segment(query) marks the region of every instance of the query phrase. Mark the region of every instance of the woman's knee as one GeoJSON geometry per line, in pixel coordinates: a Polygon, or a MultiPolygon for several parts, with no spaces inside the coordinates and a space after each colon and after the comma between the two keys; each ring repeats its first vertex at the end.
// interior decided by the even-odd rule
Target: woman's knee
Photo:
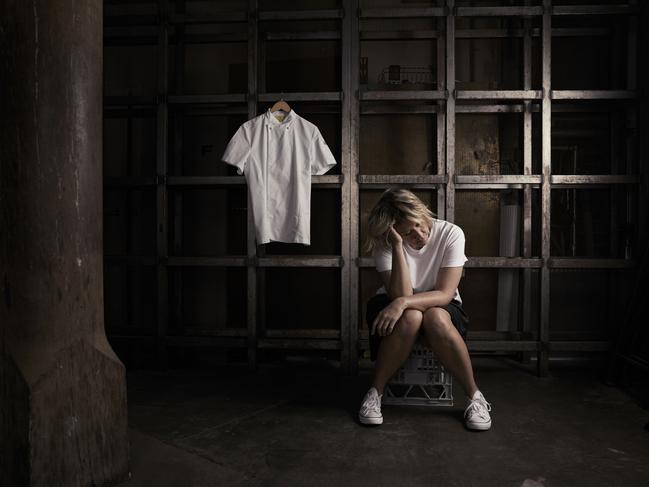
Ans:
{"type": "Polygon", "coordinates": [[[438,339],[443,338],[448,338],[452,332],[453,328],[449,313],[442,308],[434,307],[426,310],[423,315],[423,325],[424,332],[432,338],[438,339]]]}
{"type": "Polygon", "coordinates": [[[410,309],[406,309],[399,320],[396,325],[395,330],[399,333],[406,335],[414,336],[418,333],[423,321],[423,315],[421,311],[410,309]]]}

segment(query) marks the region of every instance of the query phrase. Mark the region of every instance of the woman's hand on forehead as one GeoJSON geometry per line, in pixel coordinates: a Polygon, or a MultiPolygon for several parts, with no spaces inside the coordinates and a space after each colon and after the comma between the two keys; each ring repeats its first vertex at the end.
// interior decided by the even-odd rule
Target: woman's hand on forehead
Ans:
{"type": "Polygon", "coordinates": [[[388,231],[388,238],[392,246],[402,244],[403,240],[402,241],[402,236],[396,229],[394,225],[393,224],[388,231]]]}

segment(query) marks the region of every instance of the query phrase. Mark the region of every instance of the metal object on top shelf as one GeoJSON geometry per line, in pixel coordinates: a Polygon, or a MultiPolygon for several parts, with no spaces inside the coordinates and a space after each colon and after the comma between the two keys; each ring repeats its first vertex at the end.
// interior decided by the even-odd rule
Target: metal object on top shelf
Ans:
{"type": "Polygon", "coordinates": [[[427,85],[435,86],[436,82],[435,75],[431,66],[411,66],[391,65],[382,70],[377,83],[397,87],[411,88],[415,89],[416,86],[427,85]]]}

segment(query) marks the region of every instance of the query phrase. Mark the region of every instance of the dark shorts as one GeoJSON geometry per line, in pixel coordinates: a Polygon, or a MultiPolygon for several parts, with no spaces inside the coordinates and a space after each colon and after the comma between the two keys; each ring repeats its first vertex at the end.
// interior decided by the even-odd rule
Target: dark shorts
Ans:
{"type": "MultiPolygon", "coordinates": [[[[449,313],[453,324],[465,341],[467,335],[469,319],[462,307],[461,302],[454,300],[447,305],[439,307],[444,309],[449,313]]],[[[390,304],[391,300],[386,294],[381,293],[374,296],[367,302],[366,313],[366,321],[369,333],[371,333],[372,324],[378,314],[386,307],[390,304]]],[[[380,341],[383,337],[375,333],[369,335],[370,348],[371,354],[371,360],[375,361],[377,357],[380,341]]]]}

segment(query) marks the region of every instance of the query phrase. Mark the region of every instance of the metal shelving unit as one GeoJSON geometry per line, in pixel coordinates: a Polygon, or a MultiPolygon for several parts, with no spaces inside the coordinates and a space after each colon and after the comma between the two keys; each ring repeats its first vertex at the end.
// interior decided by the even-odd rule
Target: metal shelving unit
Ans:
{"type": "MultiPolygon", "coordinates": [[[[536,353],[539,375],[547,374],[550,351],[603,351],[609,346],[604,340],[550,339],[550,273],[556,269],[627,269],[636,266],[633,253],[622,259],[565,258],[550,255],[551,193],[554,188],[637,188],[641,169],[637,164],[636,104],[637,3],[631,0],[628,5],[553,6],[550,0],[536,6],[468,7],[456,6],[454,0],[438,1],[434,8],[359,8],[359,0],[344,0],[341,9],[293,11],[260,11],[256,0],[248,0],[248,11],[199,16],[186,14],[183,1],[158,0],[159,15],[108,17],[105,25],[158,25],[158,37],[135,36],[126,41],[113,37],[105,39],[111,45],[158,43],[158,92],[156,97],[106,97],[105,106],[141,105],[156,110],[157,131],[156,176],[106,180],[106,188],[154,188],[156,192],[157,222],[157,256],[109,256],[106,262],[133,265],[155,265],[158,284],[157,336],[111,337],[128,342],[155,341],[161,365],[166,363],[168,346],[200,346],[247,347],[249,366],[256,367],[258,349],[300,349],[339,350],[342,369],[354,373],[359,363],[359,352],[367,348],[366,332],[360,331],[359,269],[373,266],[372,259],[359,256],[360,190],[398,185],[416,189],[435,189],[439,217],[454,222],[456,193],[473,189],[522,189],[522,257],[472,257],[465,267],[487,269],[522,268],[522,319],[525,332],[469,332],[470,351],[536,353]],[[178,165],[183,146],[179,120],[169,132],[169,107],[218,103],[228,105],[209,108],[213,113],[258,116],[259,102],[275,102],[280,96],[287,101],[338,102],[341,121],[341,175],[313,176],[313,187],[340,188],[341,220],[341,255],[301,256],[265,255],[265,248],[256,246],[253,217],[248,211],[246,255],[217,257],[179,256],[180,240],[177,229],[182,225],[182,194],[174,193],[174,252],[169,253],[168,207],[171,188],[242,187],[246,184],[242,176],[172,176],[169,170],[169,157],[178,165]],[[597,15],[627,15],[627,85],[625,90],[552,90],[551,51],[553,36],[609,36],[607,28],[552,28],[554,16],[592,16],[597,15]],[[551,168],[552,114],[567,111],[588,111],[591,104],[609,101],[626,104],[626,175],[555,175],[551,168]],[[170,292],[175,314],[180,315],[181,282],[175,278],[173,290],[169,286],[169,269],[190,266],[247,268],[247,328],[223,330],[211,336],[170,336],[168,332],[170,292]],[[338,330],[266,330],[263,321],[266,269],[272,267],[340,268],[340,325],[338,330]],[[436,121],[437,175],[360,175],[359,147],[361,115],[396,113],[434,114],[436,121]],[[523,122],[523,170],[521,175],[456,175],[456,117],[458,113],[521,113],[523,122]],[[269,93],[265,92],[265,43],[280,40],[341,40],[341,92],[269,93]],[[435,91],[365,91],[359,83],[360,41],[396,39],[436,39],[437,77],[435,91]],[[523,90],[463,90],[456,87],[456,39],[521,37],[523,40],[523,90]],[[248,84],[246,93],[210,95],[183,95],[184,42],[247,42],[248,84]],[[295,32],[267,32],[261,37],[258,23],[284,20],[335,20],[341,26],[335,31],[295,32]],[[370,19],[409,19],[426,17],[435,20],[436,31],[364,31],[360,22],[370,19]],[[456,17],[523,17],[523,29],[456,29],[456,17]],[[226,22],[247,23],[247,34],[185,34],[184,25],[226,22]],[[541,205],[541,256],[532,256],[532,189],[539,190],[541,205]],[[541,172],[535,175],[532,169],[532,113],[541,113],[541,172]],[[541,40],[541,89],[532,89],[532,39],[541,40]],[[169,94],[169,27],[173,26],[176,50],[176,93],[169,94]],[[533,300],[539,303],[539,329],[531,330],[533,300]],[[532,270],[540,273],[540,293],[533,297],[532,270]],[[176,155],[169,155],[169,133],[175,140],[176,155]],[[540,19],[541,27],[534,29],[532,19],[540,19]]],[[[646,236],[646,223],[637,219],[644,209],[633,207],[634,199],[629,195],[627,216],[641,227],[640,237],[646,236]]]]}

